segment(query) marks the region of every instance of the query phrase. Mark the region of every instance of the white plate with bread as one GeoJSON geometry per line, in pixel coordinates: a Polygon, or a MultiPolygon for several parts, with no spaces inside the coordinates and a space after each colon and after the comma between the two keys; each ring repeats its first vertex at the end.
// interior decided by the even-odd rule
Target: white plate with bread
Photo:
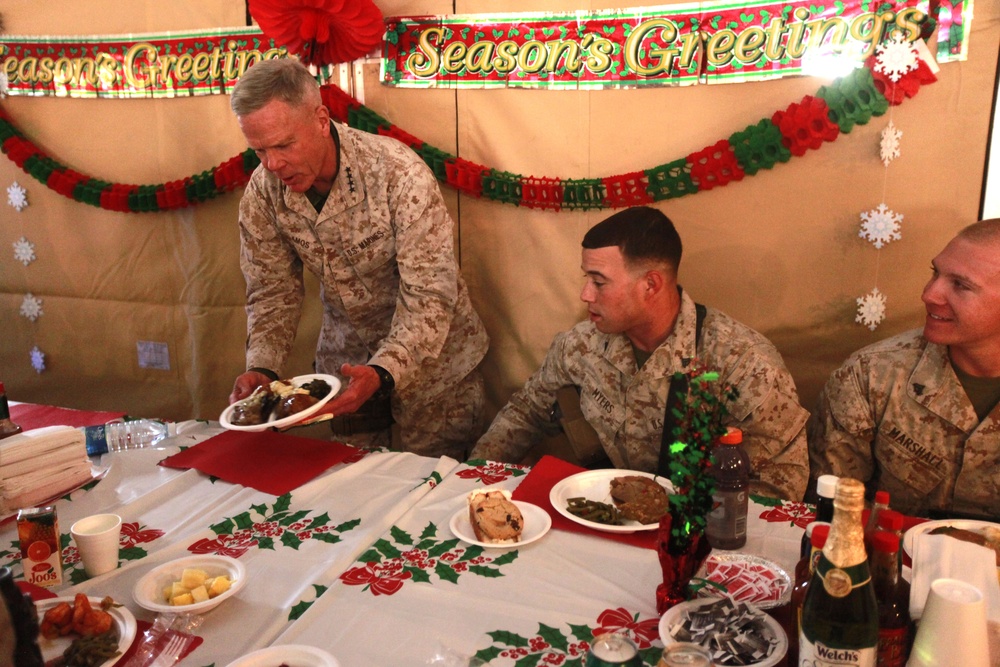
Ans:
{"type": "MultiPolygon", "coordinates": [[[[659,519],[647,522],[625,518],[618,525],[588,520],[569,511],[569,500],[579,498],[619,508],[623,508],[612,496],[612,483],[616,480],[624,480],[630,478],[643,478],[661,487],[667,496],[674,493],[673,487],[669,479],[647,472],[618,469],[601,469],[581,472],[565,478],[556,483],[551,489],[549,499],[554,509],[569,520],[593,529],[607,532],[628,533],[658,529],[659,519]]],[[[667,498],[661,497],[664,507],[664,514],[669,506],[667,498]]]]}
{"type": "Polygon", "coordinates": [[[452,533],[462,541],[486,548],[517,548],[536,541],[546,534],[551,527],[551,518],[545,510],[533,504],[522,501],[511,500],[509,491],[493,488],[475,490],[468,495],[466,505],[452,516],[449,526],[452,533]]]}

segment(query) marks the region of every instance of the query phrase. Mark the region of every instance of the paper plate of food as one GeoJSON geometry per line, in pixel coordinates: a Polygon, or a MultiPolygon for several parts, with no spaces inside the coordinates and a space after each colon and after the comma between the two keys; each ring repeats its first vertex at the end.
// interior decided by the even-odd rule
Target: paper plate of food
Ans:
{"type": "Polygon", "coordinates": [[[903,537],[903,550],[912,559],[914,543],[917,536],[923,534],[946,535],[961,540],[973,543],[993,549],[997,554],[997,563],[1000,568],[1000,524],[978,520],[956,519],[948,519],[925,522],[918,524],[907,530],[903,537]]]}
{"type": "Polygon", "coordinates": [[[136,619],[128,609],[110,598],[89,597],[81,593],[74,597],[59,597],[37,601],[35,605],[40,621],[40,632],[38,643],[45,664],[52,664],[69,650],[74,658],[72,664],[89,664],[98,667],[110,667],[126,652],[135,637],[137,629],[136,619]]]}
{"type": "Polygon", "coordinates": [[[561,480],[552,487],[549,498],[553,508],[569,520],[594,529],[609,532],[627,533],[657,529],[661,517],[669,511],[669,495],[674,492],[671,482],[666,478],[646,472],[615,469],[601,469],[581,472],[561,480]]]}
{"type": "Polygon", "coordinates": [[[277,645],[258,650],[243,656],[228,664],[227,667],[276,667],[282,665],[288,667],[339,667],[340,663],[330,654],[318,648],[307,645],[277,645]]]}
{"type": "Polygon", "coordinates": [[[155,567],[138,580],[133,590],[133,598],[142,608],[159,613],[180,613],[191,614],[208,612],[239,592],[247,584],[245,567],[240,561],[227,556],[207,554],[179,558],[155,567]]]}
{"type": "Polygon", "coordinates": [[[659,635],[664,645],[669,646],[676,642],[690,642],[705,646],[713,656],[714,665],[750,665],[754,667],[772,667],[780,662],[788,652],[788,637],[777,621],[754,605],[732,601],[727,598],[716,599],[696,599],[680,603],[665,612],[659,622],[659,635]]]}
{"type": "Polygon", "coordinates": [[[341,381],[332,375],[320,374],[308,374],[271,382],[268,386],[258,388],[251,396],[230,405],[222,413],[219,420],[223,427],[231,430],[255,432],[275,428],[286,428],[304,421],[317,412],[340,391],[341,381]]]}
{"type": "Polygon", "coordinates": [[[474,491],[467,495],[467,505],[453,515],[449,525],[451,532],[464,542],[488,548],[507,548],[524,546],[538,540],[551,529],[551,518],[545,510],[531,503],[512,500],[510,491],[486,488],[474,491]]]}

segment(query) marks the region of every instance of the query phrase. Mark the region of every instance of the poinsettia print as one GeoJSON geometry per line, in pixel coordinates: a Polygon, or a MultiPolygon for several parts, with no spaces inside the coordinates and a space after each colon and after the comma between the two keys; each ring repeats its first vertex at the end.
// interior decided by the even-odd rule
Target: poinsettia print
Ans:
{"type": "Polygon", "coordinates": [[[276,549],[278,545],[297,550],[302,543],[308,540],[317,540],[329,543],[335,543],[341,541],[341,534],[353,529],[360,524],[360,519],[354,519],[332,527],[328,513],[311,516],[311,510],[291,511],[291,493],[276,498],[273,505],[261,504],[252,506],[248,510],[209,527],[216,535],[213,539],[203,538],[188,546],[188,551],[197,554],[216,554],[238,558],[251,549],[276,549]]]}
{"type": "Polygon", "coordinates": [[[596,637],[609,632],[624,632],[636,642],[644,665],[656,665],[662,652],[662,645],[654,646],[653,642],[658,640],[658,627],[659,619],[654,617],[641,620],[638,613],[634,614],[623,608],[603,610],[598,616],[595,626],[566,624],[567,631],[541,623],[535,635],[525,636],[506,630],[499,630],[487,633],[492,640],[492,645],[477,652],[475,657],[486,663],[499,658],[513,660],[514,667],[558,666],[571,667],[584,667],[591,641],[596,637]]]}
{"type": "Polygon", "coordinates": [[[774,499],[754,497],[755,502],[771,507],[760,514],[759,518],[772,523],[788,523],[804,529],[806,525],[815,520],[815,508],[811,505],[798,501],[786,501],[774,499]]]}
{"type": "Polygon", "coordinates": [[[515,478],[525,475],[528,470],[525,466],[478,459],[465,462],[468,467],[457,472],[456,476],[463,479],[477,479],[483,484],[488,486],[500,483],[509,478],[515,478]]]}
{"type": "Polygon", "coordinates": [[[659,619],[653,618],[640,621],[637,614],[631,614],[624,608],[619,607],[615,609],[607,609],[600,614],[597,620],[599,626],[593,630],[594,636],[610,633],[625,632],[637,643],[640,648],[647,648],[651,646],[653,641],[659,637],[659,619]]]}
{"type": "Polygon", "coordinates": [[[359,565],[344,572],[339,578],[347,585],[363,586],[362,590],[371,592],[374,596],[391,595],[399,591],[407,581],[430,583],[433,576],[440,580],[456,583],[460,575],[468,573],[491,578],[503,576],[501,567],[514,561],[519,553],[514,549],[497,556],[485,556],[483,547],[472,545],[462,545],[459,539],[437,540],[437,527],[433,522],[428,524],[416,540],[406,531],[396,526],[390,529],[391,539],[380,539],[358,559],[359,565]]]}

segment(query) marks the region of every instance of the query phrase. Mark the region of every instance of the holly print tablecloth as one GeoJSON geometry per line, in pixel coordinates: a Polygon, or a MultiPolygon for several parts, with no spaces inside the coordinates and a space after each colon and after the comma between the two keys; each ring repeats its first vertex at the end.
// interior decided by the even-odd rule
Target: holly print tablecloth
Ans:
{"type": "MultiPolygon", "coordinates": [[[[235,597],[204,616],[197,632],[205,641],[183,661],[183,667],[223,667],[248,652],[274,644],[308,644],[329,651],[345,667],[489,664],[494,666],[581,665],[594,635],[615,630],[626,632],[638,643],[646,664],[655,665],[661,649],[654,593],[662,575],[655,551],[589,535],[553,529],[532,544],[500,549],[477,546],[460,540],[448,527],[454,515],[465,511],[468,492],[489,486],[514,490],[529,471],[523,467],[484,461],[459,462],[391,452],[375,452],[340,463],[306,484],[278,497],[193,471],[158,467],[158,461],[218,432],[215,425],[201,425],[165,442],[167,447],[107,455],[101,463],[109,468],[103,479],[58,501],[65,584],[54,591],[59,595],[111,595],[145,622],[155,618],[132,601],[132,587],[152,566],[190,554],[221,554],[240,559],[247,569],[248,583],[235,597]],[[100,512],[116,512],[123,517],[118,570],[87,580],[68,529],[77,518],[100,512]]],[[[797,559],[802,527],[811,517],[811,506],[752,498],[746,552],[771,559],[791,574],[797,559]]],[[[0,524],[0,565],[9,565],[20,578],[21,568],[15,525],[0,524]]]]}

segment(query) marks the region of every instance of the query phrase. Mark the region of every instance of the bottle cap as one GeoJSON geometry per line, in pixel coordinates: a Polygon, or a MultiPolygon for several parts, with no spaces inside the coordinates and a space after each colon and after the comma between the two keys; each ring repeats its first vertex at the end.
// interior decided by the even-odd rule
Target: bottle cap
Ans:
{"type": "Polygon", "coordinates": [[[888,506],[890,501],[890,494],[886,491],[877,491],[875,495],[875,504],[884,505],[888,506]]]}
{"type": "Polygon", "coordinates": [[[830,524],[823,522],[815,522],[811,525],[814,525],[810,538],[812,547],[817,549],[821,549],[825,546],[830,530],[830,524]]]}
{"type": "Polygon", "coordinates": [[[0,381],[0,394],[1,394],[5,393],[5,389],[4,385],[2,381],[0,381]]]}
{"type": "Polygon", "coordinates": [[[733,445],[742,443],[742,432],[740,429],[733,427],[727,427],[727,433],[719,438],[719,444],[733,445]]]}
{"type": "Polygon", "coordinates": [[[902,513],[892,510],[885,510],[880,512],[878,518],[878,528],[890,531],[898,531],[902,530],[904,519],[902,513]]]}
{"type": "Polygon", "coordinates": [[[896,553],[899,549],[899,536],[891,532],[879,530],[875,532],[872,538],[872,543],[875,551],[886,553],[896,553]]]}
{"type": "Polygon", "coordinates": [[[826,498],[833,498],[835,494],[836,485],[839,478],[834,475],[822,475],[817,480],[817,492],[819,496],[826,498]]]}

